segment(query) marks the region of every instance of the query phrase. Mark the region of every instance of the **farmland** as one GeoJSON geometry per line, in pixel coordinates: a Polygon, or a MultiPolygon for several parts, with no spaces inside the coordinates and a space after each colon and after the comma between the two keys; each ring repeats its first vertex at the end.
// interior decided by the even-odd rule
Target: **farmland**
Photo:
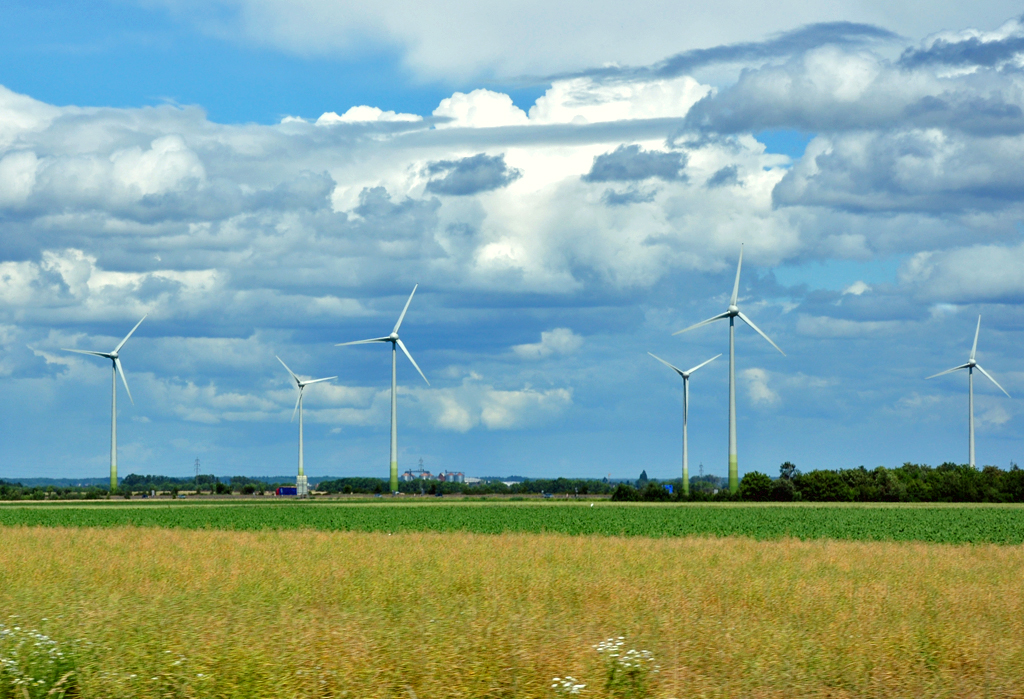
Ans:
{"type": "Polygon", "coordinates": [[[1018,679],[1024,674],[1024,547],[1013,546],[743,538],[578,536],[514,533],[497,536],[458,532],[231,531],[112,526],[104,528],[0,527],[0,624],[39,629],[74,658],[82,697],[555,697],[552,678],[572,676],[590,697],[630,696],[622,687],[607,687],[608,664],[593,646],[611,637],[625,636],[623,648],[650,651],[652,661],[643,694],[654,697],[757,697],[1022,696],[1018,679]]]}
{"type": "MultiPolygon", "coordinates": [[[[636,504],[576,502],[408,501],[105,501],[86,503],[13,503],[0,506],[0,661],[10,657],[13,629],[37,631],[59,647],[83,697],[557,697],[558,689],[585,683],[584,697],[1024,696],[1016,679],[1024,674],[1024,507],[1009,505],[636,504]],[[621,636],[622,650],[646,651],[650,658],[638,685],[609,684],[609,659],[594,647],[621,636]]],[[[41,683],[29,696],[45,696],[48,684],[41,683]]]]}
{"type": "Polygon", "coordinates": [[[840,540],[1020,544],[1024,541],[1024,507],[1017,505],[886,505],[672,504],[668,505],[570,502],[434,502],[424,500],[400,502],[215,502],[193,503],[174,501],[144,503],[107,501],[97,503],[0,505],[0,526],[93,527],[125,526],[248,531],[301,529],[395,533],[406,532],[460,532],[484,534],[539,533],[640,537],[743,536],[761,540],[792,538],[807,540],[827,538],[840,540]]]}

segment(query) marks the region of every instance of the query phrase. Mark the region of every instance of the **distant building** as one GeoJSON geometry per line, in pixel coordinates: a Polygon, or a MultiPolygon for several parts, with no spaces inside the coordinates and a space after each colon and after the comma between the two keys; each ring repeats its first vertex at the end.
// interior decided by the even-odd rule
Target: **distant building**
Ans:
{"type": "Polygon", "coordinates": [[[420,479],[425,480],[435,480],[435,477],[430,472],[423,469],[416,469],[407,471],[401,475],[401,480],[405,482],[409,482],[420,479]]]}
{"type": "Polygon", "coordinates": [[[438,475],[438,480],[442,482],[457,483],[465,483],[466,479],[465,474],[461,472],[454,472],[448,471],[438,475]]]}

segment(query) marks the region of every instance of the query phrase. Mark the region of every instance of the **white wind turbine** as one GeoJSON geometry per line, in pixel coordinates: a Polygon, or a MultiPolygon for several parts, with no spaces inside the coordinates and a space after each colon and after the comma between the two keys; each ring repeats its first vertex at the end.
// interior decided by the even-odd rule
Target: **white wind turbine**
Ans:
{"type": "Polygon", "coordinates": [[[117,392],[116,379],[119,372],[130,401],[134,404],[120,360],[119,352],[131,336],[148,315],[146,314],[111,352],[103,352],[64,348],[61,350],[106,358],[112,360],[112,417],[111,440],[110,475],[111,481],[110,490],[111,494],[117,490],[117,409],[116,398],[117,392]]]}
{"type": "Polygon", "coordinates": [[[337,344],[336,346],[342,346],[381,342],[390,342],[392,346],[391,414],[390,476],[390,483],[391,493],[398,492],[397,434],[396,347],[400,347],[409,360],[417,370],[429,387],[429,382],[400,338],[398,332],[417,288],[416,283],[399,318],[392,331],[388,336],[337,344]]]}
{"type": "Polygon", "coordinates": [[[974,409],[973,392],[973,370],[977,369],[988,378],[1005,394],[1010,397],[1003,387],[975,361],[975,357],[980,327],[981,316],[979,315],[974,341],[968,362],[964,364],[928,377],[929,379],[963,369],[967,369],[969,378],[969,464],[972,469],[975,465],[974,409]]]}
{"type": "Polygon", "coordinates": [[[302,403],[304,388],[312,384],[331,380],[337,378],[336,376],[309,380],[301,380],[280,358],[276,357],[295,381],[298,391],[298,395],[291,419],[293,421],[297,410],[299,417],[298,475],[297,480],[297,494],[301,497],[308,495],[308,482],[304,474],[303,429],[303,420],[302,403]]]}
{"type": "Polygon", "coordinates": [[[681,370],[652,353],[648,352],[648,354],[660,362],[673,370],[682,378],[683,384],[683,412],[682,435],[683,440],[682,463],[682,482],[683,493],[688,496],[689,492],[688,469],[688,449],[687,432],[688,410],[688,381],[691,374],[702,367],[721,356],[720,354],[686,371],[681,370]]]}
{"type": "Polygon", "coordinates": [[[739,309],[737,301],[743,252],[743,247],[741,243],[741,247],[735,280],[729,306],[725,312],[674,333],[676,335],[687,332],[701,326],[723,319],[729,319],[729,483],[730,491],[734,493],[739,489],[736,429],[734,331],[735,318],[738,317],[760,335],[784,356],[784,352],[744,314],[739,309]]]}

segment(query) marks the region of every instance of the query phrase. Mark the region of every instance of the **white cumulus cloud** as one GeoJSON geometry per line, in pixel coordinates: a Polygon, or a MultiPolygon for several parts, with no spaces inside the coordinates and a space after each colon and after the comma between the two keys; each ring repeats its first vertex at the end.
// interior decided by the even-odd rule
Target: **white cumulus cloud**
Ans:
{"type": "Polygon", "coordinates": [[[513,352],[521,358],[534,360],[546,358],[555,355],[561,355],[572,354],[582,346],[584,340],[581,336],[576,334],[570,328],[554,328],[556,329],[541,332],[541,341],[537,343],[523,344],[513,346],[513,352]]]}
{"type": "Polygon", "coordinates": [[[762,368],[751,368],[740,371],[740,378],[746,382],[749,397],[752,403],[759,406],[775,406],[781,402],[781,398],[769,385],[769,373],[762,368]]]}
{"type": "Polygon", "coordinates": [[[316,125],[327,126],[338,123],[400,122],[413,122],[423,120],[419,115],[403,113],[397,113],[393,111],[385,111],[377,107],[361,105],[351,107],[340,116],[335,112],[324,112],[316,121],[316,125]]]}

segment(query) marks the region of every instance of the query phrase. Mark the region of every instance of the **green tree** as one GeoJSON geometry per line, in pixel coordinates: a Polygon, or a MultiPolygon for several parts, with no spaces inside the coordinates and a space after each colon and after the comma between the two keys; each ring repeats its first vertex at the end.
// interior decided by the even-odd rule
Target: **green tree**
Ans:
{"type": "Polygon", "coordinates": [[[665,485],[655,482],[649,482],[644,489],[640,493],[641,500],[655,502],[672,500],[672,496],[664,486],[665,485]]]}
{"type": "Polygon", "coordinates": [[[774,501],[786,502],[794,500],[795,495],[795,488],[791,479],[779,478],[772,482],[772,486],[771,490],[770,499],[774,501]]]}
{"type": "Polygon", "coordinates": [[[814,470],[794,478],[794,483],[804,500],[817,501],[854,501],[854,491],[844,480],[840,472],[829,470],[814,470]]]}
{"type": "Polygon", "coordinates": [[[632,486],[621,482],[616,488],[611,497],[611,501],[636,501],[640,500],[640,493],[632,486]]]}
{"type": "Polygon", "coordinates": [[[768,500],[772,491],[772,479],[768,476],[762,473],[755,471],[746,473],[740,483],[740,495],[743,500],[761,501],[768,500]]]}

